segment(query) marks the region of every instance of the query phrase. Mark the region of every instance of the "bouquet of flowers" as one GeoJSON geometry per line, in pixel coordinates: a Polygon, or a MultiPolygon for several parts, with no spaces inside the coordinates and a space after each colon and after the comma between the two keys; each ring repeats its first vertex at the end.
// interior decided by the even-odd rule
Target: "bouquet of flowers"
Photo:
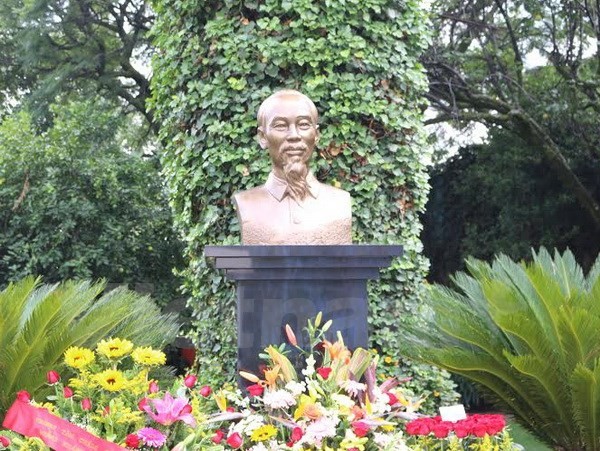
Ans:
{"type": "Polygon", "coordinates": [[[71,347],[65,353],[64,362],[77,374],[65,384],[57,371],[47,372],[47,382],[54,390],[54,394],[48,397],[49,402],[39,403],[33,402],[25,391],[18,394],[20,400],[41,407],[102,439],[125,447],[139,449],[171,449],[194,430],[198,423],[200,411],[193,412],[192,403],[198,404],[198,399],[210,395],[210,389],[203,387],[194,391],[197,380],[195,374],[176,379],[168,373],[162,375],[169,385],[169,390],[161,390],[158,381],[151,376],[154,372],[159,375],[167,357],[163,352],[147,347],[135,347],[131,341],[115,338],[100,341],[95,350],[79,347],[71,347]]]}
{"type": "MultiPolygon", "coordinates": [[[[285,327],[291,350],[284,345],[267,347],[261,356],[267,364],[259,374],[239,372],[247,382],[244,389],[226,386],[214,391],[209,385],[199,386],[197,376],[158,378],[166,355],[151,348],[135,347],[131,342],[117,338],[101,341],[94,350],[74,346],[65,352],[65,363],[77,374],[65,384],[56,370],[47,373],[47,381],[54,390],[47,403],[34,403],[26,392],[19,393],[19,402],[39,406],[104,440],[104,445],[122,447],[141,450],[208,451],[244,450],[249,451],[331,451],[336,450],[359,451],[449,450],[510,451],[517,449],[506,431],[503,417],[477,414],[457,423],[444,422],[439,418],[423,417],[416,412],[421,402],[405,395],[400,382],[396,378],[378,379],[376,373],[379,358],[376,352],[360,349],[348,350],[339,331],[334,342],[326,340],[325,335],[332,323],[323,324],[321,313],[305,329],[309,349],[300,349],[293,329],[285,327]],[[292,363],[293,359],[300,363],[297,369],[292,363]]],[[[42,440],[0,434],[0,449],[45,449],[42,440]]]]}
{"type": "MultiPolygon", "coordinates": [[[[221,449],[240,449],[257,451],[276,450],[407,450],[399,420],[415,417],[406,407],[411,403],[403,397],[397,379],[388,379],[378,386],[376,378],[377,355],[360,348],[352,352],[345,346],[342,336],[338,333],[336,342],[324,340],[324,335],[331,325],[331,321],[321,325],[321,313],[306,328],[309,346],[307,351],[298,347],[295,332],[287,325],[286,332],[290,343],[300,355],[303,365],[299,375],[286,354],[285,345],[267,347],[263,356],[267,364],[262,374],[239,373],[248,383],[246,390],[249,396],[243,397],[240,390],[219,390],[213,395],[220,412],[207,418],[205,425],[210,431],[210,440],[221,449]]],[[[193,446],[194,438],[190,437],[182,446],[193,446]]]]}

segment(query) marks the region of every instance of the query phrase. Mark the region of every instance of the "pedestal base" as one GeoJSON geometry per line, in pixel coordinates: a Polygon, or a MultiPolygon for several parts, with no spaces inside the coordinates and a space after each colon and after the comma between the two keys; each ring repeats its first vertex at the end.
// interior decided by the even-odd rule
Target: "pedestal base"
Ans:
{"type": "Polygon", "coordinates": [[[403,247],[394,245],[337,245],[330,246],[206,246],[205,256],[215,258],[215,266],[226,270],[226,275],[236,281],[238,304],[238,368],[250,372],[258,372],[261,363],[257,355],[268,345],[286,342],[285,325],[289,324],[296,333],[300,346],[306,345],[302,332],[309,319],[323,312],[323,322],[332,319],[334,323],[326,337],[333,341],[338,330],[343,334],[346,345],[351,349],[368,346],[368,324],[367,280],[378,278],[380,268],[389,266],[392,257],[401,255],[403,247]]]}

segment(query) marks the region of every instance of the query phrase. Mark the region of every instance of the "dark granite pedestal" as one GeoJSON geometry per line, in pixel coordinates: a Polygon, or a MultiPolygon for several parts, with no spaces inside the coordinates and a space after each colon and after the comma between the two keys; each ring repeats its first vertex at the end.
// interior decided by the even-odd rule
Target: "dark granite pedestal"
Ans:
{"type": "Polygon", "coordinates": [[[300,346],[302,346],[301,330],[305,327],[309,318],[314,318],[319,311],[323,312],[323,322],[333,318],[333,326],[327,335],[331,340],[339,329],[348,348],[366,347],[368,343],[367,315],[368,311],[367,280],[379,278],[379,269],[390,266],[392,258],[402,254],[402,247],[398,245],[278,245],[274,246],[206,246],[204,256],[214,259],[214,267],[224,270],[227,277],[236,281],[238,305],[238,369],[255,372],[260,368],[258,354],[269,344],[278,344],[286,341],[284,327],[288,323],[297,334],[300,346]]]}

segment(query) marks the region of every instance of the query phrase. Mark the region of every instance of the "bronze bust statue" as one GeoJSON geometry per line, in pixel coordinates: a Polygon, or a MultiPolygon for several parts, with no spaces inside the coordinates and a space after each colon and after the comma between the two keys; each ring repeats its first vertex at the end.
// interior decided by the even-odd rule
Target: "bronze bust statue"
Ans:
{"type": "Polygon", "coordinates": [[[268,97],[261,105],[258,112],[258,139],[261,147],[268,150],[272,163],[272,170],[265,184],[233,195],[241,228],[242,244],[351,244],[351,200],[348,192],[319,182],[310,171],[309,162],[315,147],[319,140],[318,113],[314,103],[306,96],[296,90],[280,90],[268,97]]]}

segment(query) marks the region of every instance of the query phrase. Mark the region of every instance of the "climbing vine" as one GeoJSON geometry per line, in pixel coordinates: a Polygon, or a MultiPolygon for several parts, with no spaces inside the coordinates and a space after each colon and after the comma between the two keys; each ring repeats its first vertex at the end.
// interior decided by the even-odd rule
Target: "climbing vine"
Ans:
{"type": "MultiPolygon", "coordinates": [[[[152,109],[162,125],[160,137],[164,145],[163,164],[177,223],[187,245],[188,265],[184,272],[185,286],[194,307],[195,339],[203,351],[200,364],[209,358],[226,366],[221,374],[232,374],[235,357],[235,294],[233,286],[206,264],[202,251],[206,244],[239,244],[239,229],[231,199],[232,193],[264,183],[271,161],[256,143],[256,112],[262,100],[279,87],[299,89],[313,99],[320,113],[321,140],[312,167],[318,179],[349,191],[353,199],[353,242],[378,244],[401,243],[406,253],[370,287],[370,333],[372,345],[397,360],[397,329],[406,321],[415,321],[428,263],[421,253],[419,213],[423,210],[429,186],[425,166],[429,156],[422,125],[426,79],[418,57],[428,44],[427,17],[417,1],[371,0],[261,0],[247,1],[155,0],[153,5],[158,17],[153,33],[158,52],[154,62],[152,109]]],[[[446,393],[447,380],[434,370],[420,368],[425,386],[418,389],[446,393]]],[[[415,371],[402,364],[403,372],[415,371]]]]}

